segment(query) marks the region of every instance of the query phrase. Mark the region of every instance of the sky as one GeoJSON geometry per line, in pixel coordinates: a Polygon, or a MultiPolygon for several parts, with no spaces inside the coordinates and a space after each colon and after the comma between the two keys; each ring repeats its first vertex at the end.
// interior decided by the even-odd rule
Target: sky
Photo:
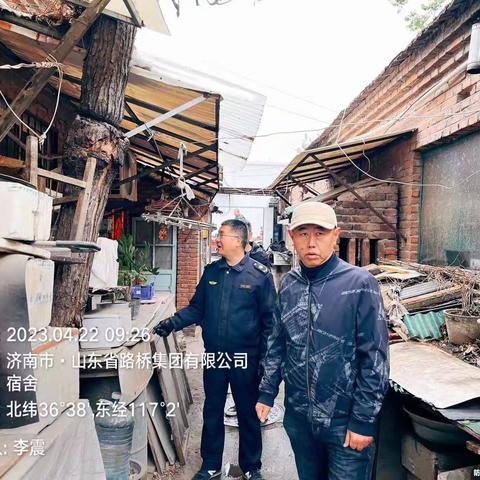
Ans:
{"type": "Polygon", "coordinates": [[[387,65],[413,39],[414,34],[408,30],[401,14],[386,0],[233,0],[228,4],[211,6],[204,0],[184,0],[180,0],[181,12],[178,18],[171,0],[158,0],[171,33],[169,37],[142,28],[137,38],[138,47],[162,57],[191,67],[256,91],[266,96],[267,100],[258,135],[294,131],[299,133],[281,133],[256,139],[246,166],[242,169],[226,176],[225,185],[232,187],[267,187],[287,163],[327,126],[387,65]]]}

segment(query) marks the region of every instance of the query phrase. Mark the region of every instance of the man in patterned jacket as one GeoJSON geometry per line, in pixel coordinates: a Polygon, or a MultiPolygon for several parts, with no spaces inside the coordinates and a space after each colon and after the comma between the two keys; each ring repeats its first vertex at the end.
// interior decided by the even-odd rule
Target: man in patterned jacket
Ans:
{"type": "Polygon", "coordinates": [[[299,480],[370,480],[372,471],[376,422],[388,385],[388,335],[385,314],[377,280],[365,270],[351,265],[339,259],[334,252],[340,231],[338,227],[335,213],[330,206],[317,202],[308,202],[299,205],[294,211],[289,232],[300,261],[300,267],[292,270],[282,280],[274,329],[268,341],[265,369],[256,410],[261,422],[265,421],[277,395],[281,380],[285,380],[285,398],[286,410],[284,424],[294,452],[299,480]]]}

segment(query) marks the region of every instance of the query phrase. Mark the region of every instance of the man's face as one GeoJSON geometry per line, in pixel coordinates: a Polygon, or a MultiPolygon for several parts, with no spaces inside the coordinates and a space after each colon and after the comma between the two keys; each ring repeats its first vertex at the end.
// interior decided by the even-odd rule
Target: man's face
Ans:
{"type": "Polygon", "coordinates": [[[243,250],[241,239],[238,235],[233,232],[230,226],[222,226],[219,230],[216,242],[217,242],[217,253],[223,257],[234,255],[239,252],[243,250]]]}
{"type": "Polygon", "coordinates": [[[307,267],[316,267],[328,260],[334,251],[340,232],[339,228],[329,230],[319,226],[311,224],[306,224],[298,227],[293,230],[289,230],[289,234],[292,239],[295,249],[302,263],[307,267]]]}

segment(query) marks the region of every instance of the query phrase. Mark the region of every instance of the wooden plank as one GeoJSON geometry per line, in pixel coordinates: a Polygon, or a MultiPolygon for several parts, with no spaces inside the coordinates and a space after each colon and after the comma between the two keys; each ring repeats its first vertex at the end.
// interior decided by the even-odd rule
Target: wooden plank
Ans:
{"type": "Polygon", "coordinates": [[[373,213],[391,230],[400,238],[407,239],[404,235],[400,233],[398,229],[387,220],[383,214],[382,214],[361,196],[360,196],[352,185],[341,177],[324,162],[315,155],[312,155],[318,162],[335,180],[341,184],[351,193],[367,208],[373,213]]]}
{"type": "Polygon", "coordinates": [[[73,220],[72,233],[73,231],[73,239],[78,240],[83,240],[83,233],[85,226],[92,189],[97,159],[93,157],[89,157],[86,163],[83,180],[85,184],[85,189],[79,193],[79,196],[73,220]]]}
{"type": "Polygon", "coordinates": [[[51,252],[51,257],[49,258],[53,261],[57,263],[72,264],[85,264],[86,262],[86,258],[78,256],[66,255],[51,252]]]}
{"type": "Polygon", "coordinates": [[[128,10],[133,22],[135,26],[141,28],[144,24],[142,19],[135,6],[135,5],[132,0],[123,0],[124,3],[128,10]]]}
{"type": "Polygon", "coordinates": [[[368,238],[364,238],[361,242],[361,265],[362,267],[368,265],[370,262],[370,241],[368,238]]]}
{"type": "Polygon", "coordinates": [[[14,169],[21,169],[25,168],[25,162],[21,160],[14,158],[6,156],[0,155],[0,167],[14,169]]]}
{"type": "MultiPolygon", "coordinates": [[[[186,398],[185,391],[181,385],[182,381],[179,374],[183,369],[171,369],[171,372],[176,394],[179,404],[177,410],[181,410],[180,411],[185,429],[188,429],[189,424],[188,419],[189,404],[186,398]]],[[[165,351],[169,358],[171,354],[177,352],[176,346],[173,338],[174,334],[163,338],[165,345],[165,351]]]]}
{"type": "Polygon", "coordinates": [[[50,259],[51,256],[49,251],[47,250],[36,247],[29,244],[13,240],[9,240],[4,238],[0,238],[0,252],[13,253],[18,253],[35,256],[39,258],[50,259]]]}
{"type": "MultiPolygon", "coordinates": [[[[178,393],[178,388],[174,378],[173,369],[167,368],[158,369],[158,375],[163,398],[166,403],[173,403],[176,407],[174,415],[168,417],[172,432],[176,451],[180,465],[185,465],[186,461],[186,446],[188,439],[188,425],[185,424],[183,413],[178,412],[178,408],[183,408],[178,393]]],[[[168,354],[164,337],[156,337],[153,343],[154,350],[163,356],[168,354]]]]}
{"type": "Polygon", "coordinates": [[[356,240],[357,239],[353,238],[348,239],[347,256],[347,262],[353,265],[356,265],[356,240]]]}
{"type": "Polygon", "coordinates": [[[401,301],[402,305],[409,311],[412,311],[418,309],[423,308],[443,302],[452,300],[460,297],[462,288],[462,287],[458,285],[452,287],[427,294],[421,295],[407,299],[401,301]]]}
{"type": "Polygon", "coordinates": [[[64,197],[54,198],[53,201],[53,206],[65,204],[69,203],[73,203],[78,201],[78,196],[62,196],[64,197]]]}
{"type": "MultiPolygon", "coordinates": [[[[333,189],[327,192],[321,194],[309,200],[315,201],[326,202],[337,199],[341,194],[347,191],[346,187],[342,185],[342,186],[333,189]]],[[[369,178],[361,180],[352,184],[352,187],[357,188],[369,187],[377,185],[381,183],[373,180],[369,178]]]]}
{"type": "Polygon", "coordinates": [[[156,469],[158,473],[162,473],[166,468],[167,463],[167,459],[164,452],[159,439],[152,419],[148,412],[147,419],[147,437],[155,464],[156,469]]]}
{"type": "MultiPolygon", "coordinates": [[[[193,403],[193,398],[188,380],[186,373],[186,371],[184,368],[179,371],[182,387],[185,393],[185,397],[187,400],[189,407],[194,404],[193,403]]],[[[174,342],[176,350],[176,351],[180,351],[177,341],[176,335],[172,335],[174,342]]]]}
{"type": "Polygon", "coordinates": [[[147,409],[148,411],[158,437],[169,463],[173,465],[175,463],[176,457],[174,446],[172,444],[170,430],[168,426],[168,422],[164,415],[161,405],[165,400],[161,394],[158,382],[154,376],[146,389],[147,405],[147,409]]]}
{"type": "Polygon", "coordinates": [[[38,137],[31,135],[27,136],[26,151],[26,162],[24,174],[24,178],[37,188],[38,182],[38,137]]]}
{"type": "MultiPolygon", "coordinates": [[[[51,52],[51,56],[59,63],[63,62],[74,47],[83,37],[86,32],[108,4],[111,0],[93,0],[90,6],[86,8],[83,12],[77,19],[73,19],[71,26],[57,47],[51,52]]],[[[11,104],[11,108],[19,118],[25,112],[47,84],[51,76],[56,69],[51,69],[43,68],[37,70],[11,104]]],[[[16,118],[8,108],[0,119],[0,140],[1,142],[16,122],[16,118]]]]}
{"type": "Polygon", "coordinates": [[[43,177],[52,179],[60,182],[65,183],[79,187],[83,189],[87,187],[85,181],[66,176],[53,171],[51,171],[39,168],[37,171],[37,175],[43,177]]]}
{"type": "Polygon", "coordinates": [[[291,206],[291,204],[289,200],[277,189],[276,188],[275,193],[279,198],[280,198],[289,206],[291,206]]]}

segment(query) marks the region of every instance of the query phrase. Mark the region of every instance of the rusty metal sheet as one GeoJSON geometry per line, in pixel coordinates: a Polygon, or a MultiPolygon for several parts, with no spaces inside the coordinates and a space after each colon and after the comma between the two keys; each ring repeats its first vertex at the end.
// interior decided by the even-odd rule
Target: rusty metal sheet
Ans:
{"type": "Polygon", "coordinates": [[[470,365],[443,351],[434,346],[412,342],[394,344],[390,346],[390,378],[404,390],[437,408],[447,408],[480,397],[480,369],[470,365]]]}

